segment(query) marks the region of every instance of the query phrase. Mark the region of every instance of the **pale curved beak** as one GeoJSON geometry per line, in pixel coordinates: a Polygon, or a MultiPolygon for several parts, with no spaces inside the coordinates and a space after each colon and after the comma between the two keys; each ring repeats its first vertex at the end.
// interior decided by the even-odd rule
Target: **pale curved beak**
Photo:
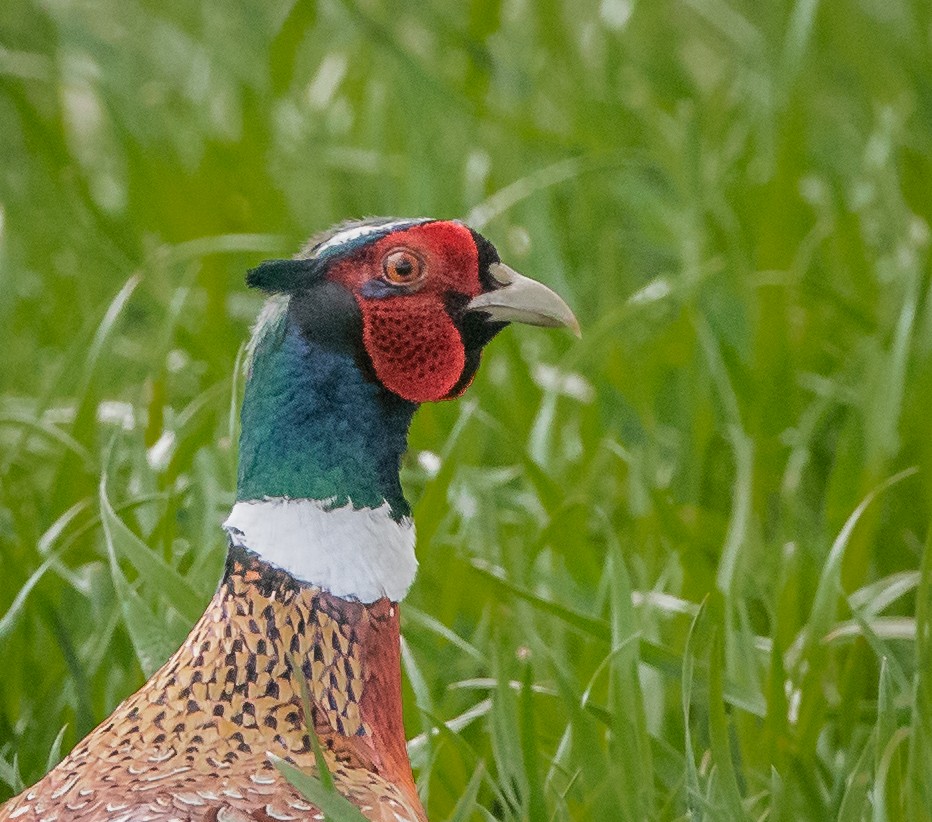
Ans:
{"type": "Polygon", "coordinates": [[[502,263],[494,263],[489,266],[490,275],[501,287],[475,297],[466,306],[466,311],[482,311],[495,321],[506,322],[516,322],[547,327],[567,327],[577,338],[581,337],[579,324],[570,308],[560,296],[543,284],[520,274],[502,263]]]}

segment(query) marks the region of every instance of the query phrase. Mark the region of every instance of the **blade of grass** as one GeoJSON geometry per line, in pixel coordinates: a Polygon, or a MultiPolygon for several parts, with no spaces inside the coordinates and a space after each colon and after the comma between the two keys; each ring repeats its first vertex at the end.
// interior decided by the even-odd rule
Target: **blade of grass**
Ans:
{"type": "Polygon", "coordinates": [[[409,621],[424,630],[434,634],[453,645],[480,664],[485,664],[485,658],[479,650],[469,642],[461,637],[433,616],[407,603],[402,612],[404,621],[409,621]]]}
{"type": "Polygon", "coordinates": [[[788,651],[789,668],[799,671],[799,686],[802,697],[799,711],[798,734],[805,747],[812,750],[815,746],[822,720],[824,705],[824,694],[818,683],[822,675],[826,650],[822,640],[830,631],[834,621],[839,601],[844,595],[841,583],[842,563],[847,545],[858,522],[868,507],[880,494],[894,485],[915,475],[918,469],[912,467],[896,473],[880,483],[867,494],[849,516],[833,542],[819,578],[809,615],[801,631],[788,651]]]}
{"type": "Polygon", "coordinates": [[[0,642],[9,636],[15,626],[17,618],[22,612],[31,591],[48,570],[59,560],[62,550],[47,557],[20,588],[6,612],[0,620],[0,642]]]}
{"type": "Polygon", "coordinates": [[[14,794],[18,794],[24,790],[25,785],[21,775],[17,756],[14,754],[11,760],[7,760],[4,756],[0,756],[0,779],[9,786],[14,794]]]}
{"type": "Polygon", "coordinates": [[[916,630],[915,671],[913,677],[911,723],[907,768],[907,808],[910,818],[918,819],[932,807],[932,706],[932,529],[929,530],[921,561],[920,578],[916,596],[916,630]]]}
{"type": "Polygon", "coordinates": [[[911,467],[892,475],[880,483],[865,496],[848,518],[832,544],[821,573],[804,634],[804,642],[810,644],[818,642],[829,632],[835,613],[837,601],[842,592],[840,585],[841,565],[845,549],[858,522],[869,505],[882,493],[894,485],[917,474],[918,468],[911,467]]]}
{"type": "Polygon", "coordinates": [[[106,471],[101,474],[99,489],[99,501],[102,525],[110,545],[134,566],[147,583],[156,587],[160,594],[187,620],[192,624],[198,620],[203,612],[205,603],[203,598],[179,572],[137,537],[115,513],[107,495],[108,475],[106,471]]]}
{"type": "Polygon", "coordinates": [[[49,771],[58,764],[62,757],[62,744],[68,725],[66,724],[61,727],[49,751],[46,763],[46,771],[49,771]]]}
{"type": "MultiPolygon", "coordinates": [[[[20,428],[25,432],[41,436],[49,442],[67,449],[82,461],[85,470],[94,470],[95,462],[89,451],[69,434],[63,431],[56,425],[40,418],[36,419],[20,414],[7,413],[0,416],[0,426],[20,428]]],[[[12,452],[4,457],[3,468],[8,468],[15,453],[12,452]]],[[[29,439],[24,437],[21,441],[21,447],[25,447],[29,439]]]]}
{"type": "Polygon", "coordinates": [[[888,779],[896,773],[890,766],[897,753],[902,742],[908,738],[909,728],[898,728],[892,734],[884,747],[876,767],[872,800],[872,822],[892,822],[903,819],[899,809],[897,791],[889,791],[890,800],[898,804],[888,806],[888,779]]]}
{"type": "Polygon", "coordinates": [[[639,629],[633,604],[630,580],[620,547],[609,530],[607,535],[610,552],[607,558],[606,571],[609,579],[612,647],[618,651],[609,667],[609,690],[615,752],[616,773],[624,794],[623,801],[631,818],[652,818],[654,808],[654,774],[638,671],[640,659],[639,629]]]}
{"type": "MultiPolygon", "coordinates": [[[[110,507],[106,495],[107,473],[103,471],[99,485],[99,496],[101,503],[101,517],[111,577],[126,628],[143,671],[148,677],[167,660],[179,645],[168,633],[164,621],[157,618],[128,581],[120,568],[116,541],[122,532],[111,527],[116,515],[111,519],[104,516],[105,506],[110,507]]],[[[105,465],[110,466],[117,438],[112,438],[103,461],[105,465]]]]}
{"type": "Polygon", "coordinates": [[[845,779],[845,789],[839,807],[837,822],[862,822],[869,807],[868,800],[868,790],[870,786],[872,757],[876,747],[876,730],[864,745],[861,753],[854,767],[845,779]]]}
{"type": "Polygon", "coordinates": [[[488,715],[492,708],[493,703],[491,698],[485,698],[451,719],[443,721],[435,717],[429,717],[433,723],[430,730],[410,739],[407,744],[408,753],[413,766],[417,770],[425,766],[427,759],[428,736],[449,733],[450,739],[455,740],[461,744],[466,744],[460,732],[478,719],[488,715]]]}
{"type": "Polygon", "coordinates": [[[305,729],[312,747],[318,771],[317,780],[325,791],[330,794],[336,793],[335,785],[316,732],[313,721],[312,703],[309,682],[298,657],[293,654],[289,656],[292,670],[299,683],[302,709],[305,722],[305,729]]]}
{"type": "Polygon", "coordinates": [[[149,677],[166,661],[177,648],[177,643],[168,634],[164,627],[163,621],[158,619],[128,582],[120,569],[112,539],[105,528],[106,540],[111,576],[123,616],[123,620],[144,674],[149,677]]]}
{"type": "Polygon", "coordinates": [[[691,622],[687,635],[683,658],[681,681],[681,706],[684,734],[684,742],[686,773],[685,779],[686,787],[686,804],[688,816],[692,822],[702,822],[706,803],[699,778],[699,773],[696,765],[692,732],[691,704],[695,672],[696,652],[695,648],[697,629],[705,614],[705,600],[691,622]]]}
{"type": "Polygon", "coordinates": [[[717,632],[713,638],[709,666],[709,731],[711,755],[716,767],[717,778],[716,782],[723,800],[727,818],[731,820],[740,820],[748,818],[742,802],[729,736],[729,726],[725,711],[723,685],[725,661],[721,637],[717,632]]]}
{"type": "Polygon", "coordinates": [[[533,670],[530,660],[525,660],[519,708],[520,712],[521,745],[524,762],[524,769],[528,786],[527,815],[532,822],[546,822],[547,816],[540,771],[537,762],[539,744],[535,718],[533,679],[533,670]]]}
{"type": "Polygon", "coordinates": [[[321,780],[301,770],[275,754],[267,752],[268,758],[287,781],[306,799],[318,808],[329,822],[367,822],[367,818],[348,799],[338,792],[329,790],[324,786],[321,780]]]}
{"type": "Polygon", "coordinates": [[[448,822],[467,822],[476,811],[478,793],[485,775],[484,763],[480,761],[474,771],[463,793],[457,802],[452,814],[448,818],[448,822]]]}
{"type": "Polygon", "coordinates": [[[287,781],[307,799],[318,807],[330,822],[363,822],[366,818],[336,787],[314,727],[310,688],[304,669],[296,655],[290,654],[289,659],[293,674],[298,680],[306,732],[313,751],[318,775],[310,774],[272,753],[267,751],[268,757],[287,781]]]}
{"type": "Polygon", "coordinates": [[[489,730],[495,755],[496,783],[509,811],[520,818],[527,812],[525,798],[527,791],[526,768],[519,724],[520,708],[505,668],[505,660],[500,658],[496,662],[496,686],[493,696],[493,705],[489,717],[489,730]]]}

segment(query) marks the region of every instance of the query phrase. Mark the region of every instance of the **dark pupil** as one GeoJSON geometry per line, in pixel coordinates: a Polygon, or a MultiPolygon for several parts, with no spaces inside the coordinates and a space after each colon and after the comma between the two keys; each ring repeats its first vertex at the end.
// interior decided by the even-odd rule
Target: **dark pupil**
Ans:
{"type": "Polygon", "coordinates": [[[410,275],[413,269],[413,266],[410,260],[406,257],[400,257],[395,263],[395,271],[396,275],[402,278],[405,278],[410,275]]]}

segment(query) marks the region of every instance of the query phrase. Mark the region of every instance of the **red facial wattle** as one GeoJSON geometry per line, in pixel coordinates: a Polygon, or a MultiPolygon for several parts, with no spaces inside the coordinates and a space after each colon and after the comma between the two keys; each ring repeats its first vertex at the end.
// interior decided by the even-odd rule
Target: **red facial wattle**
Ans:
{"type": "Polygon", "coordinates": [[[388,389],[409,401],[419,403],[438,400],[447,396],[459,380],[465,365],[465,349],[459,332],[447,313],[440,296],[429,294],[397,297],[361,302],[363,318],[363,341],[379,381],[388,389]]]}
{"type": "Polygon", "coordinates": [[[466,364],[466,353],[461,334],[447,310],[446,302],[450,294],[462,295],[464,303],[481,292],[476,245],[470,231],[459,223],[433,222],[393,233],[365,248],[360,255],[335,265],[330,272],[331,279],[346,285],[354,295],[363,318],[363,343],[379,381],[392,392],[409,401],[419,403],[447,398],[460,381],[466,364]],[[384,278],[383,261],[398,248],[409,249],[423,261],[426,277],[409,291],[402,289],[395,294],[386,286],[386,292],[375,296],[366,296],[366,285],[384,278]]]}

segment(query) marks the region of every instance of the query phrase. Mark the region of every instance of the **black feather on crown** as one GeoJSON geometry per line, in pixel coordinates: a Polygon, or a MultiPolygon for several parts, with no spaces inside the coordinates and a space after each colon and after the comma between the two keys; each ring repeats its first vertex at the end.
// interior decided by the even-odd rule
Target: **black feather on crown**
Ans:
{"type": "Polygon", "coordinates": [[[249,270],[246,276],[246,284],[252,288],[258,288],[268,293],[288,293],[310,285],[317,281],[322,273],[323,267],[318,259],[278,259],[264,261],[258,266],[249,270]]]}

